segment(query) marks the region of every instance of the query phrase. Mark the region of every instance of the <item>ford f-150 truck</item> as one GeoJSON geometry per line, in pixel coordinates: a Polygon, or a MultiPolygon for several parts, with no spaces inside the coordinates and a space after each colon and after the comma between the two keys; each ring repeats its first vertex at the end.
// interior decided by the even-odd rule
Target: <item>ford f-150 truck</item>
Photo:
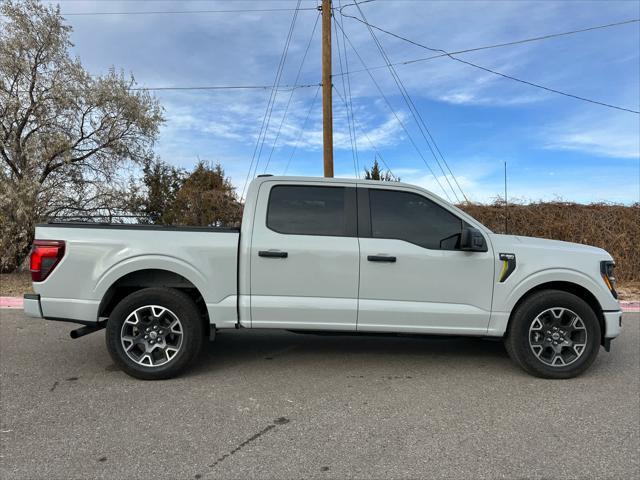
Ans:
{"type": "Polygon", "coordinates": [[[193,362],[206,339],[214,337],[217,330],[243,328],[319,332],[456,335],[503,338],[510,357],[528,373],[547,378],[572,378],[591,366],[602,344],[606,350],[621,330],[621,309],[616,295],[613,258],[603,249],[559,241],[495,234],[466,213],[424,189],[402,183],[353,180],[262,176],[253,181],[248,190],[241,229],[131,225],[54,223],[38,225],[31,255],[31,269],[35,294],[25,294],[24,309],[31,316],[85,325],[70,334],[75,338],[106,327],[106,346],[117,365],[129,375],[144,379],[161,379],[176,375],[193,362]]]}

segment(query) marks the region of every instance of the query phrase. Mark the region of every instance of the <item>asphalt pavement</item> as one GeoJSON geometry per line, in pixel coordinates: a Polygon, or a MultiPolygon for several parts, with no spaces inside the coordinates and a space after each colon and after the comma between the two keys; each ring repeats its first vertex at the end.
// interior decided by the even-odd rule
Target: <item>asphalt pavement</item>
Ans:
{"type": "Polygon", "coordinates": [[[640,478],[640,314],[625,314],[623,335],[613,342],[610,354],[602,349],[592,368],[577,379],[555,381],[532,378],[512,364],[500,342],[463,338],[313,336],[279,331],[224,331],[208,346],[195,367],[178,379],[154,382],[137,381],[116,369],[106,350],[103,331],[71,341],[69,324],[27,318],[18,310],[0,310],[0,479],[166,478],[170,479],[249,478],[509,478],[610,478],[621,479],[640,478]]]}

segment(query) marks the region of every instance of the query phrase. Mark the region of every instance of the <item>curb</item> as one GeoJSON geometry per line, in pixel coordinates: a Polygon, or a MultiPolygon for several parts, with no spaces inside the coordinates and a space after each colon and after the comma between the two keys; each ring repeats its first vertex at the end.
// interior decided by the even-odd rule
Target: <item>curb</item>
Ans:
{"type": "Polygon", "coordinates": [[[0,297],[0,308],[19,309],[23,308],[23,297],[0,297]]]}
{"type": "MultiPolygon", "coordinates": [[[[0,297],[0,308],[9,309],[23,309],[23,297],[0,297]]],[[[623,312],[640,312],[640,301],[621,301],[620,303],[623,312]]]]}
{"type": "Polygon", "coordinates": [[[636,301],[621,301],[620,303],[623,312],[640,312],[640,302],[636,301]]]}

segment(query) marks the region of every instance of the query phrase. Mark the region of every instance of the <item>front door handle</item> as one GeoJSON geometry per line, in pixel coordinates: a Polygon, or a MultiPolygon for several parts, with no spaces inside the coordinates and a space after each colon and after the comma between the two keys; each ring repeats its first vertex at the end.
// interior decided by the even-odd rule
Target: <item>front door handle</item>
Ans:
{"type": "Polygon", "coordinates": [[[269,250],[267,251],[259,251],[258,254],[260,257],[275,258],[287,258],[288,256],[288,252],[280,251],[269,250]]]}
{"type": "Polygon", "coordinates": [[[395,263],[396,261],[396,257],[394,256],[382,255],[370,255],[366,257],[368,261],[377,262],[382,262],[395,263]]]}

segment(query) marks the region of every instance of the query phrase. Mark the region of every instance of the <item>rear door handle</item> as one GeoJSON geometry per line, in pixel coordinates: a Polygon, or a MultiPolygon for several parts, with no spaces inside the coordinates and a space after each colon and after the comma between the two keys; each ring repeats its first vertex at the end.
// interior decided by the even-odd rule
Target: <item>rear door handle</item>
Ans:
{"type": "Polygon", "coordinates": [[[270,251],[259,251],[258,254],[260,257],[275,258],[287,258],[288,256],[288,252],[280,251],[268,250],[270,251]]]}
{"type": "Polygon", "coordinates": [[[377,262],[382,262],[395,263],[396,261],[396,257],[394,256],[382,255],[369,255],[367,258],[368,261],[377,262]]]}

